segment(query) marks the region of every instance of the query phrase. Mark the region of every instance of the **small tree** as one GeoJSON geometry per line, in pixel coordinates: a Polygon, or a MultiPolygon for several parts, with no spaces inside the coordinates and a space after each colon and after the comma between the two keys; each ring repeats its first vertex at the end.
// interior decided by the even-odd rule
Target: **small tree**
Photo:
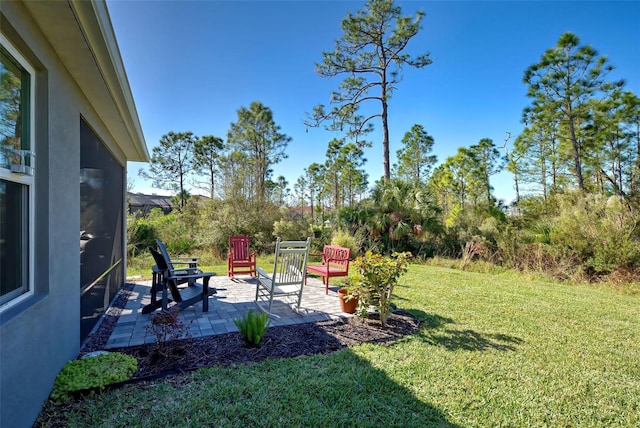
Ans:
{"type": "Polygon", "coordinates": [[[272,171],[271,167],[287,157],[285,150],[292,138],[280,132],[280,126],[276,125],[271,109],[256,100],[248,108],[242,107],[237,111],[238,119],[237,123],[232,123],[227,135],[227,142],[231,150],[237,151],[245,155],[247,162],[246,167],[254,174],[255,195],[260,201],[264,201],[266,196],[268,183],[272,171]]]}
{"type": "Polygon", "coordinates": [[[192,319],[187,326],[178,318],[179,314],[179,309],[176,305],[166,310],[163,310],[154,314],[150,318],[151,324],[145,327],[149,333],[153,334],[156,338],[157,347],[159,352],[167,356],[170,352],[169,345],[171,342],[179,340],[183,338],[191,338],[189,327],[193,321],[192,319]]]}
{"type": "Polygon", "coordinates": [[[183,209],[185,202],[185,188],[186,178],[193,166],[195,137],[191,131],[179,133],[169,132],[160,139],[159,146],[153,148],[153,152],[150,165],[149,172],[140,169],[139,174],[142,178],[152,180],[152,186],[158,188],[177,191],[180,196],[180,208],[183,209]]]}
{"type": "Polygon", "coordinates": [[[379,313],[382,326],[386,327],[390,309],[390,300],[395,286],[402,275],[408,271],[408,258],[412,255],[408,252],[402,253],[393,253],[391,257],[387,257],[368,251],[364,256],[356,258],[354,262],[354,268],[355,274],[352,281],[357,288],[356,294],[358,294],[360,313],[363,313],[371,305],[376,307],[379,313]]]}
{"type": "Polygon", "coordinates": [[[220,155],[224,149],[224,146],[222,138],[209,135],[200,138],[195,141],[194,150],[194,166],[195,170],[208,178],[206,182],[196,181],[197,184],[202,185],[209,193],[212,199],[214,196],[216,177],[220,155]]]}
{"type": "Polygon", "coordinates": [[[397,151],[398,164],[394,168],[398,178],[406,180],[416,185],[426,183],[433,167],[437,161],[436,155],[427,155],[433,150],[434,140],[424,129],[422,125],[416,124],[402,138],[403,147],[397,151]]]}
{"type": "Polygon", "coordinates": [[[490,184],[490,177],[502,171],[506,162],[506,158],[502,157],[499,151],[491,139],[487,138],[482,138],[479,143],[470,147],[470,149],[478,163],[478,178],[481,182],[487,200],[490,204],[493,199],[492,192],[493,188],[490,184]]]}

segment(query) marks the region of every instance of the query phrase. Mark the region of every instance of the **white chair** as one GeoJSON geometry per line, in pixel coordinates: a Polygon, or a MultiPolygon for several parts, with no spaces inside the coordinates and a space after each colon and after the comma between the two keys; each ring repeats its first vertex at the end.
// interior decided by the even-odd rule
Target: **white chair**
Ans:
{"type": "Polygon", "coordinates": [[[311,239],[309,238],[305,241],[281,241],[279,237],[276,242],[274,266],[272,275],[267,273],[258,266],[257,271],[258,277],[256,289],[256,303],[259,308],[270,315],[279,318],[279,316],[271,313],[274,298],[287,297],[294,297],[296,300],[292,309],[297,312],[300,308],[302,293],[305,281],[306,265],[310,247],[311,239]],[[266,309],[263,305],[267,305],[266,309]]]}

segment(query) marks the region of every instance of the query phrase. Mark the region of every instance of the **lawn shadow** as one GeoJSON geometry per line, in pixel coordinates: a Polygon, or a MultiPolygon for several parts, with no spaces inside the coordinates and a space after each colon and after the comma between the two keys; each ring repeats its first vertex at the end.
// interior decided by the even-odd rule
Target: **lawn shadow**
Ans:
{"type": "MultiPolygon", "coordinates": [[[[387,426],[418,427],[438,427],[457,428],[461,426],[450,421],[445,413],[428,402],[421,400],[410,390],[403,385],[390,378],[383,370],[373,367],[369,361],[349,350],[341,354],[337,361],[332,361],[329,365],[339,364],[343,376],[332,377],[326,387],[339,392],[345,399],[339,401],[339,412],[323,421],[328,426],[368,426],[372,427],[387,426]]],[[[304,395],[306,391],[299,391],[304,395]]]]}
{"type": "Polygon", "coordinates": [[[437,346],[441,346],[449,350],[458,350],[483,351],[492,349],[502,351],[515,351],[518,345],[524,342],[523,340],[514,336],[501,333],[483,333],[468,329],[459,329],[455,328],[455,322],[452,318],[443,317],[437,314],[430,314],[421,310],[412,309],[407,310],[422,321],[422,327],[416,336],[426,343],[437,346]]]}
{"type": "MultiPolygon", "coordinates": [[[[269,328],[259,346],[248,346],[239,333],[211,336],[173,344],[180,349],[179,367],[128,383],[126,393],[140,403],[164,400],[165,413],[147,414],[143,405],[139,409],[124,400],[115,400],[109,387],[97,394],[77,397],[77,401],[59,408],[50,401],[36,426],[73,426],[87,418],[86,407],[93,409],[88,417],[93,421],[108,421],[111,426],[125,426],[131,421],[146,418],[148,426],[180,426],[188,417],[192,426],[368,426],[437,427],[458,428],[446,413],[424,399],[420,399],[411,389],[390,377],[382,368],[374,367],[368,359],[347,348],[342,340],[354,328],[341,321],[333,320],[325,323],[330,329],[310,323],[269,328]],[[148,388],[152,381],[158,388],[148,388]],[[255,397],[276,397],[261,400],[255,397]]],[[[143,347],[128,347],[117,350],[135,357],[138,361],[138,368],[162,364],[149,358],[150,354],[142,353],[143,347]]]]}

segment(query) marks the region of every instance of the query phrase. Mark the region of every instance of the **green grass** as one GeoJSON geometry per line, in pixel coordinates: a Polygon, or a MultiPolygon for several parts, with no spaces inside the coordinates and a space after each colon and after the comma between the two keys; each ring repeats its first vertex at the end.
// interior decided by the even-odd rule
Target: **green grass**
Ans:
{"type": "Polygon", "coordinates": [[[67,411],[67,426],[346,426],[456,426],[467,427],[508,426],[525,427],[538,426],[631,427],[640,426],[640,298],[601,288],[534,281],[509,273],[491,275],[415,264],[396,289],[395,303],[425,320],[420,332],[389,346],[366,344],[331,354],[201,370],[192,374],[116,390],[83,401],[67,411]]]}

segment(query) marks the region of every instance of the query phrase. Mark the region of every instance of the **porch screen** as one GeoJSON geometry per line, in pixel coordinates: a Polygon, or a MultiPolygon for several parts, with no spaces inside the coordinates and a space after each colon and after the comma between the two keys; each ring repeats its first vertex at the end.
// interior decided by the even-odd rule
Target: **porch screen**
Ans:
{"type": "Polygon", "coordinates": [[[81,121],[80,215],[81,330],[81,341],[85,339],[124,282],[123,255],[123,215],[124,169],[115,159],[85,122],[81,121]]]}

